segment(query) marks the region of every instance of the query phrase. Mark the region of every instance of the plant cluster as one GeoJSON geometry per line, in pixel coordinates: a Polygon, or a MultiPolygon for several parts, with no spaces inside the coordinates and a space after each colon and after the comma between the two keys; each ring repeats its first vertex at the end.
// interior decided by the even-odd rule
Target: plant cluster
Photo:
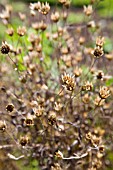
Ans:
{"type": "Polygon", "coordinates": [[[38,161],[36,167],[43,170],[80,170],[84,169],[91,170],[113,168],[113,164],[108,160],[107,156],[113,148],[112,136],[113,110],[112,106],[113,102],[112,98],[113,92],[112,64],[113,58],[113,51],[107,51],[105,47],[107,36],[102,25],[97,18],[96,11],[97,0],[91,0],[89,5],[83,7],[84,22],[80,24],[68,25],[69,10],[71,5],[71,0],[57,0],[61,5],[61,10],[56,7],[51,8],[48,2],[42,3],[39,1],[35,3],[30,3],[28,13],[13,13],[13,7],[6,4],[0,14],[1,21],[7,29],[3,32],[5,36],[1,43],[0,52],[1,50],[0,76],[1,80],[0,84],[1,104],[0,115],[1,113],[0,124],[0,128],[1,144],[0,149],[6,150],[6,158],[13,160],[23,160],[24,165],[28,165],[34,160],[38,161]],[[12,23],[14,14],[21,19],[21,24],[17,27],[12,23]]]}

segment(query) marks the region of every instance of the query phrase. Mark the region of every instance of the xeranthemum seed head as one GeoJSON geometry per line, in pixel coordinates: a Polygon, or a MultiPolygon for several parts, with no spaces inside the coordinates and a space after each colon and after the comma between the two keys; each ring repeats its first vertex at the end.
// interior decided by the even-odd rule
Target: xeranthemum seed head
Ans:
{"type": "Polygon", "coordinates": [[[74,76],[72,76],[69,74],[64,73],[64,76],[63,74],[61,78],[62,78],[63,85],[67,90],[72,91],[74,90],[76,84],[74,78],[74,76]]]}
{"type": "Polygon", "coordinates": [[[10,51],[10,47],[6,41],[4,42],[2,42],[1,51],[2,54],[8,54],[10,51]]]}
{"type": "Polygon", "coordinates": [[[105,99],[109,97],[110,95],[110,91],[108,87],[104,86],[102,87],[100,87],[100,89],[99,94],[101,99],[105,99]]]}

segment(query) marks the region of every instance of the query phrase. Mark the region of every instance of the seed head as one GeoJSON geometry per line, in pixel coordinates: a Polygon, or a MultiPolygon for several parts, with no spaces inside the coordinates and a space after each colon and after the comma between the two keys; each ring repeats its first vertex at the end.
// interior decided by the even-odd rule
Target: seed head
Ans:
{"type": "Polygon", "coordinates": [[[6,41],[4,42],[2,42],[1,51],[2,54],[8,54],[10,51],[10,47],[7,43],[6,41]]]}
{"type": "Polygon", "coordinates": [[[56,157],[62,159],[63,159],[63,155],[61,151],[58,150],[55,154],[56,157]]]}
{"type": "Polygon", "coordinates": [[[92,82],[86,81],[88,82],[84,82],[86,83],[82,86],[82,90],[85,91],[91,91],[93,87],[93,86],[92,82]]]}
{"type": "Polygon", "coordinates": [[[96,46],[102,48],[104,43],[104,37],[99,36],[98,38],[97,36],[96,42],[96,46]]]}
{"type": "Polygon", "coordinates": [[[26,28],[24,26],[22,27],[19,26],[17,30],[17,34],[20,36],[24,36],[26,32],[26,28]]]}
{"type": "Polygon", "coordinates": [[[99,57],[103,56],[104,52],[102,47],[101,49],[98,45],[97,48],[96,46],[93,52],[94,57],[97,58],[101,58],[99,57]]]}
{"type": "Polygon", "coordinates": [[[84,11],[85,15],[90,16],[93,12],[93,10],[92,5],[88,5],[87,8],[84,4],[84,11]]]}
{"type": "Polygon", "coordinates": [[[23,146],[27,145],[29,141],[29,138],[26,136],[22,137],[21,136],[19,143],[23,146]]]}
{"type": "Polygon", "coordinates": [[[104,86],[102,87],[100,87],[100,89],[99,94],[101,99],[105,99],[109,97],[110,95],[110,91],[108,87],[104,86]]]}
{"type": "Polygon", "coordinates": [[[6,110],[10,112],[12,112],[14,109],[14,105],[13,104],[9,104],[6,106],[6,110]]]}
{"type": "Polygon", "coordinates": [[[64,73],[66,74],[62,75],[62,79],[63,85],[67,90],[72,91],[74,90],[76,84],[74,78],[75,77],[68,74],[64,73]]]}

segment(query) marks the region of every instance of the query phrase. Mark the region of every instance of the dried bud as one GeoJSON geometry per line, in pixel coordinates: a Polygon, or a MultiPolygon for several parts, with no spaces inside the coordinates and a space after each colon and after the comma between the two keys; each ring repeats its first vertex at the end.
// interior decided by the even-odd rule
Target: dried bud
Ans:
{"type": "Polygon", "coordinates": [[[2,54],[8,54],[10,51],[10,47],[7,43],[6,41],[4,42],[2,42],[1,51],[2,54]]]}

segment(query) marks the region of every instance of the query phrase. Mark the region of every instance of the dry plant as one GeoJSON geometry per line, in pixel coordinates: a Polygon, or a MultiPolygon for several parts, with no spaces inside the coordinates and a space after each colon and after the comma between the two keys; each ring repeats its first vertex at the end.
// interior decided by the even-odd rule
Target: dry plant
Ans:
{"type": "Polygon", "coordinates": [[[2,41],[0,50],[2,59],[0,65],[0,95],[1,107],[0,112],[1,116],[0,121],[0,149],[5,151],[7,159],[9,159],[17,161],[21,159],[27,166],[34,160],[38,160],[37,168],[44,170],[75,170],[95,170],[100,169],[104,170],[107,167],[113,168],[113,163],[107,160],[107,154],[113,149],[112,130],[113,118],[112,120],[113,110],[112,106],[113,102],[112,98],[113,92],[112,63],[113,55],[113,51],[106,52],[104,47],[107,37],[103,27],[99,22],[99,18],[95,17],[97,0],[93,1],[87,6],[83,6],[83,14],[85,19],[83,24],[68,25],[69,9],[71,4],[71,0],[58,0],[62,10],[56,8],[52,9],[48,2],[44,3],[38,2],[29,4],[29,14],[19,12],[17,17],[21,20],[21,24],[16,28],[12,21],[15,13],[10,5],[5,5],[0,14],[1,21],[6,29],[4,33],[5,37],[2,41]]]}

